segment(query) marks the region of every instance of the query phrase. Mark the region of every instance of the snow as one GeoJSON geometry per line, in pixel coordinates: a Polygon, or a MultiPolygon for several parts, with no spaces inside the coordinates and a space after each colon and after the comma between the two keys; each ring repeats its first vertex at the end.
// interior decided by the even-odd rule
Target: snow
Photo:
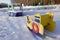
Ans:
{"type": "MultiPolygon", "coordinates": [[[[33,34],[30,32],[26,25],[26,15],[32,15],[36,13],[39,13],[44,14],[49,11],[54,12],[54,21],[56,21],[56,28],[54,32],[50,34],[50,35],[54,37],[46,36],[44,39],[45,40],[60,40],[60,9],[52,10],[37,10],[39,11],[36,10],[32,11],[34,10],[31,11],[27,10],[29,11],[25,11],[23,12],[25,16],[19,17],[10,17],[9,18],[8,13],[6,9],[5,10],[1,9],[0,12],[0,40],[43,40],[43,39],[33,34]],[[1,12],[1,10],[2,10],[2,11],[1,12]]],[[[47,34],[48,36],[49,34],[50,33],[47,34]]]]}

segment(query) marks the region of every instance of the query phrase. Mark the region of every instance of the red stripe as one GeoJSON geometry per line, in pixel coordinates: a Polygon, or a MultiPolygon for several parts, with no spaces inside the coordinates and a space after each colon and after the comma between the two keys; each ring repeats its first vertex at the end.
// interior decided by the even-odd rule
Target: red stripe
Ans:
{"type": "Polygon", "coordinates": [[[38,23],[33,22],[32,25],[33,30],[35,33],[39,33],[39,28],[37,24],[38,23]],[[35,30],[34,27],[38,28],[35,30]]]}

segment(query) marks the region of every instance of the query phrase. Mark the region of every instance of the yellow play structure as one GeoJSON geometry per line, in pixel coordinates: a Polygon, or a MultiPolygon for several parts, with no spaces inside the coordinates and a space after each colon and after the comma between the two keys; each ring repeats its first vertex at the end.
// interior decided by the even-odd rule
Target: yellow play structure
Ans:
{"type": "Polygon", "coordinates": [[[42,35],[44,34],[44,30],[50,31],[49,32],[53,32],[55,30],[56,27],[56,22],[53,21],[53,18],[54,18],[54,13],[53,12],[47,12],[45,15],[42,15],[37,13],[37,14],[34,14],[34,17],[36,17],[32,19],[32,17],[31,16],[27,16],[27,26],[30,30],[33,30],[33,32],[38,33],[42,35]],[[34,19],[34,20],[33,20],[34,19]]]}

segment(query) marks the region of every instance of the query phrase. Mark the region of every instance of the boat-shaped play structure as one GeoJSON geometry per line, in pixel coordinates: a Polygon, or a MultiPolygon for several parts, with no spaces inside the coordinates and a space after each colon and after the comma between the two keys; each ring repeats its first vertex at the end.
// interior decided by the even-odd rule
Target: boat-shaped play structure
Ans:
{"type": "Polygon", "coordinates": [[[34,18],[30,17],[32,16],[27,16],[27,27],[31,30],[33,30],[31,31],[38,35],[39,33],[41,37],[42,35],[43,37],[45,29],[46,31],[53,32],[55,30],[56,26],[56,22],[54,20],[53,22],[54,14],[53,12],[48,12],[44,15],[38,14],[39,13],[35,14],[34,13],[34,18]]]}

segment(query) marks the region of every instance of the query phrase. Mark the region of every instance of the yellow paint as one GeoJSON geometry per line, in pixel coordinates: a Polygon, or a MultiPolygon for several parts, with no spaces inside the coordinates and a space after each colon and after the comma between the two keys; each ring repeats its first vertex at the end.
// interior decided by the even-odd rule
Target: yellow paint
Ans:
{"type": "MultiPolygon", "coordinates": [[[[38,24],[39,28],[39,32],[42,36],[44,33],[44,28],[42,24],[35,22],[38,24]]],[[[33,20],[32,20],[31,16],[27,16],[29,19],[30,23],[27,23],[27,27],[28,27],[33,30],[32,28],[32,24],[33,20]]],[[[38,28],[34,27],[35,30],[38,28]]]]}
{"type": "Polygon", "coordinates": [[[29,25],[27,22],[27,28],[28,26],[31,30],[32,28],[32,21],[29,25]]]}
{"type": "Polygon", "coordinates": [[[56,26],[56,22],[51,22],[49,26],[48,24],[47,28],[46,26],[45,29],[51,32],[53,32],[55,30],[56,26]]]}
{"type": "Polygon", "coordinates": [[[27,20],[28,22],[32,22],[34,20],[30,17],[32,16],[27,16],[27,20]]]}
{"type": "MultiPolygon", "coordinates": [[[[32,17],[28,16],[28,18],[30,22],[31,23],[27,23],[27,25],[31,30],[32,28],[32,22],[35,22],[33,21],[37,19],[40,20],[40,23],[37,23],[39,27],[39,32],[42,36],[44,34],[44,30],[49,30],[47,31],[53,32],[55,30],[56,26],[56,22],[53,21],[54,15],[54,13],[52,12],[47,12],[45,15],[37,14],[34,15],[35,19],[33,20],[32,21],[32,17]]],[[[36,27],[35,28],[36,30],[36,27]]]]}
{"type": "Polygon", "coordinates": [[[56,22],[53,21],[54,13],[52,12],[48,12],[44,15],[41,15],[41,23],[44,27],[45,29],[51,32],[53,32],[55,30],[56,26],[56,22]],[[49,25],[48,26],[48,24],[49,24],[49,25]]]}
{"type": "Polygon", "coordinates": [[[32,28],[32,24],[33,18],[32,20],[31,16],[27,16],[27,25],[31,30],[32,28]],[[28,19],[29,19],[29,20],[28,21],[28,19]],[[30,22],[30,23],[29,24],[29,22],[30,22]]]}
{"type": "Polygon", "coordinates": [[[42,24],[37,25],[39,26],[39,33],[42,35],[44,35],[44,28],[42,24]]]}
{"type": "Polygon", "coordinates": [[[40,20],[41,23],[41,20],[41,16],[38,12],[37,14],[34,14],[35,19],[36,19],[40,20]],[[40,17],[40,18],[35,18],[38,17],[40,17]],[[36,16],[36,17],[35,17],[35,16],[36,16]]]}

